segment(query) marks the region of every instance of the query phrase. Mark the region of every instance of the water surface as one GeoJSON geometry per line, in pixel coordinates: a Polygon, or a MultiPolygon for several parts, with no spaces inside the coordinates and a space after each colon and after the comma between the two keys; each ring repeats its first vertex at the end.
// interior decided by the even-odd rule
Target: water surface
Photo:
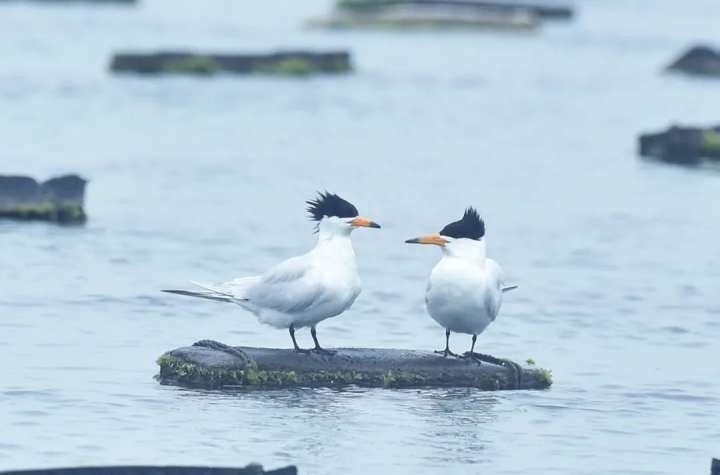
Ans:
{"type": "MultiPolygon", "coordinates": [[[[302,20],[327,10],[326,1],[261,2],[145,0],[138,8],[4,4],[0,8],[0,101],[1,171],[47,176],[77,171],[90,179],[86,227],[0,222],[0,357],[4,360],[0,399],[0,469],[71,465],[131,463],[243,465],[254,460],[271,467],[294,463],[306,474],[425,473],[652,474],[705,473],[711,456],[720,454],[720,383],[716,361],[720,332],[718,171],[657,165],[635,158],[635,134],[677,122],[717,123],[720,83],[659,74],[661,67],[692,42],[716,40],[720,5],[715,0],[634,2],[580,1],[577,21],[548,25],[536,34],[314,32],[301,29],[302,20]],[[322,188],[340,193],[385,227],[353,235],[365,289],[351,311],[318,327],[324,345],[436,349],[443,344],[443,332],[423,311],[424,280],[438,257],[437,250],[403,245],[404,239],[440,229],[472,203],[486,216],[489,252],[522,287],[508,296],[499,319],[478,339],[481,350],[520,361],[530,357],[554,372],[555,384],[550,391],[486,393],[469,390],[299,390],[230,394],[163,387],[152,381],[157,355],[206,337],[233,344],[288,347],[288,334],[262,326],[239,308],[160,294],[158,289],[253,274],[313,245],[312,224],[305,218],[303,201],[322,188]],[[110,76],[106,70],[112,50],[184,47],[231,51],[289,47],[352,48],[358,72],[353,76],[299,80],[230,77],[145,79],[110,76]]],[[[457,350],[469,345],[469,336],[451,340],[457,350]]]]}

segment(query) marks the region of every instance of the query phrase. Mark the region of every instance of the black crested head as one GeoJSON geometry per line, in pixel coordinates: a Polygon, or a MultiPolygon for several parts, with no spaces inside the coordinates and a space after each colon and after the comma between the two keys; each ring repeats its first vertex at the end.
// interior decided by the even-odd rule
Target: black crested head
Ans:
{"type": "Polygon", "coordinates": [[[317,198],[306,202],[308,206],[307,210],[310,216],[310,219],[318,222],[324,217],[332,217],[349,218],[358,216],[358,211],[355,206],[335,194],[324,192],[319,192],[317,198]]]}
{"type": "Polygon", "coordinates": [[[445,226],[440,233],[440,235],[456,238],[464,238],[476,240],[480,240],[485,234],[485,226],[484,222],[474,208],[470,207],[466,209],[466,210],[462,218],[458,221],[453,222],[445,226]]]}

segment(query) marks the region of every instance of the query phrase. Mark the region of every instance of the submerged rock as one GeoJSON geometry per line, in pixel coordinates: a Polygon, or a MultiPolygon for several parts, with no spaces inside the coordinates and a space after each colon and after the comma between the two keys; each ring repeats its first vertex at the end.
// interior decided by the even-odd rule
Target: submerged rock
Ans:
{"type": "Polygon", "coordinates": [[[84,200],[85,188],[87,181],[76,175],[68,175],[50,179],[43,183],[39,183],[33,178],[22,176],[6,176],[0,175],[0,217],[29,220],[45,220],[63,223],[79,223],[85,221],[84,200]]]}
{"type": "Polygon", "coordinates": [[[0,4],[5,3],[14,3],[27,2],[49,4],[66,4],[81,3],[94,4],[105,5],[120,4],[133,5],[139,2],[136,0],[0,0],[0,4]]]}
{"type": "Polygon", "coordinates": [[[720,78],[720,52],[706,46],[695,46],[689,50],[667,67],[666,70],[680,72],[692,75],[715,77],[720,78]]]}
{"type": "Polygon", "coordinates": [[[205,340],[166,353],[159,358],[160,373],[155,377],[161,384],[210,389],[232,388],[255,389],[287,387],[339,387],[353,385],[364,387],[411,388],[426,387],[475,387],[483,390],[546,389],[552,384],[550,372],[539,368],[523,368],[511,361],[488,357],[494,364],[454,358],[445,358],[432,352],[388,349],[340,348],[335,354],[299,353],[289,349],[231,347],[217,342],[205,340]]]}
{"type": "Polygon", "coordinates": [[[703,159],[720,160],[720,126],[708,128],[693,127],[671,126],[667,131],[656,133],[644,134],[639,137],[639,152],[641,156],[647,157],[669,162],[685,164],[697,164],[703,159]]]}
{"type": "Polygon", "coordinates": [[[252,464],[242,468],[210,467],[200,466],[100,466],[26,470],[12,471],[1,471],[0,475],[298,475],[297,467],[291,466],[273,470],[265,471],[261,465],[252,464]]]}
{"type": "Polygon", "coordinates": [[[711,468],[711,475],[720,475],[720,459],[712,459],[711,468]]]}
{"type": "Polygon", "coordinates": [[[539,24],[537,17],[528,11],[488,11],[466,6],[409,5],[402,4],[385,7],[381,9],[361,10],[352,10],[341,8],[335,10],[328,16],[309,20],[308,25],[315,28],[342,29],[356,29],[360,28],[383,29],[398,29],[421,28],[446,29],[452,28],[530,30],[536,28],[539,24]]]}
{"type": "Polygon", "coordinates": [[[339,0],[337,6],[346,10],[365,11],[391,6],[402,5],[421,6],[430,5],[450,7],[468,7],[486,11],[501,11],[508,12],[521,10],[530,12],[540,18],[557,19],[568,19],[573,17],[574,12],[572,7],[552,1],[541,2],[506,0],[339,0]]]}
{"type": "Polygon", "coordinates": [[[253,74],[262,74],[292,76],[303,76],[315,74],[338,74],[353,71],[349,53],[344,51],[324,52],[286,51],[267,54],[211,54],[188,52],[124,53],[118,53],[113,57],[110,67],[111,71],[118,73],[131,73],[151,75],[168,74],[212,75],[218,73],[253,74]]]}

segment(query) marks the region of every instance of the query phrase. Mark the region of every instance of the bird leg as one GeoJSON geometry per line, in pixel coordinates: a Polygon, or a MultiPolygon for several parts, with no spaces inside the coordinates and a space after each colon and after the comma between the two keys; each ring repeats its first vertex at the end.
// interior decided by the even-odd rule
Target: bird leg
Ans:
{"type": "Polygon", "coordinates": [[[317,338],[316,330],[316,326],[312,326],[311,329],[311,335],[315,344],[315,348],[312,351],[329,355],[333,355],[337,352],[336,351],[330,350],[325,349],[321,347],[317,338]]]}
{"type": "Polygon", "coordinates": [[[468,358],[479,363],[484,362],[500,366],[503,366],[511,370],[514,384],[516,388],[520,388],[522,374],[522,370],[521,366],[514,362],[506,359],[497,358],[490,355],[474,352],[474,347],[478,336],[474,334],[472,338],[472,342],[470,351],[464,353],[460,358],[468,358]]]}
{"type": "Polygon", "coordinates": [[[293,345],[296,352],[306,353],[310,351],[311,350],[302,349],[299,347],[296,341],[295,334],[295,329],[293,324],[291,324],[289,328],[289,332],[292,339],[293,345]]]}
{"type": "Polygon", "coordinates": [[[446,330],[446,342],[445,349],[443,350],[437,350],[433,352],[437,354],[441,354],[445,357],[449,356],[448,355],[457,357],[458,355],[452,352],[449,348],[449,342],[450,330],[446,330]]]}

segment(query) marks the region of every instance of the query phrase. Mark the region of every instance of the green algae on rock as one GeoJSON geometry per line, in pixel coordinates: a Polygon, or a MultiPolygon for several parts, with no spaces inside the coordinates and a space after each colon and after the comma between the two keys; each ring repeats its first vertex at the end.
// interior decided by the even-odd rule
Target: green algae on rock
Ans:
{"type": "Polygon", "coordinates": [[[691,165],[699,164],[704,159],[720,161],[720,126],[708,127],[673,126],[664,131],[639,135],[638,143],[640,156],[668,162],[691,165]]]}
{"type": "Polygon", "coordinates": [[[291,387],[338,387],[349,386],[395,388],[447,387],[472,387],[484,390],[532,389],[547,389],[552,383],[549,371],[537,368],[521,368],[513,363],[506,366],[442,357],[431,352],[387,349],[342,348],[332,355],[313,353],[300,353],[287,349],[232,347],[213,341],[203,340],[189,347],[178,348],[162,355],[157,362],[161,369],[156,379],[162,384],[209,389],[235,388],[250,389],[265,389],[291,387]]]}
{"type": "Polygon", "coordinates": [[[87,217],[84,210],[84,196],[86,180],[76,175],[68,175],[54,178],[40,184],[33,178],[21,176],[0,176],[0,217],[21,220],[42,220],[68,224],[84,222],[87,217]]]}
{"type": "Polygon", "coordinates": [[[112,59],[110,70],[116,73],[132,73],[146,75],[181,74],[209,76],[219,73],[246,74],[262,74],[288,76],[305,76],[317,74],[338,74],[352,72],[352,66],[349,53],[344,51],[317,52],[305,51],[284,51],[265,54],[212,54],[189,52],[173,52],[140,53],[118,53],[112,59]]]}

